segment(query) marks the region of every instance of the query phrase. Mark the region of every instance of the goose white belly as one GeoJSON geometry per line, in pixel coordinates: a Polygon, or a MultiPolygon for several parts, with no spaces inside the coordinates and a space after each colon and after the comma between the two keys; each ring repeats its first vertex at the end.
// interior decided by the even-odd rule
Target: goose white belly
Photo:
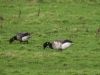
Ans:
{"type": "Polygon", "coordinates": [[[22,41],[27,41],[29,38],[29,36],[24,36],[23,38],[22,36],[22,41]]]}
{"type": "Polygon", "coordinates": [[[61,49],[65,49],[69,47],[71,44],[70,42],[67,42],[61,45],[61,49]]]}

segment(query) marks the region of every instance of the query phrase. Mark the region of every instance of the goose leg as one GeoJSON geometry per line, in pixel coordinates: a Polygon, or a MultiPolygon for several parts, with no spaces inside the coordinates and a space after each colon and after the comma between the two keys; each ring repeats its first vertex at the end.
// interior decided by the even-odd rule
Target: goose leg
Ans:
{"type": "Polygon", "coordinates": [[[60,49],[58,50],[62,52],[62,49],[60,49]]]}
{"type": "Polygon", "coordinates": [[[28,44],[29,43],[27,39],[26,43],[28,44]]]}
{"type": "Polygon", "coordinates": [[[22,41],[19,42],[22,43],[22,41]]]}

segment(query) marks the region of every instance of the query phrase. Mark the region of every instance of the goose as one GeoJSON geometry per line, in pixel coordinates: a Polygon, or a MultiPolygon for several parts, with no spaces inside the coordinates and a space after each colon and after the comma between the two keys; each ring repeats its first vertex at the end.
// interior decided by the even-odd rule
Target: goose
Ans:
{"type": "Polygon", "coordinates": [[[43,47],[44,49],[48,47],[52,49],[62,50],[68,48],[70,46],[72,45],[70,44],[74,43],[70,40],[56,40],[52,42],[45,42],[43,45],[43,47]]]}
{"type": "Polygon", "coordinates": [[[11,43],[15,41],[16,40],[21,42],[19,43],[23,42],[27,42],[28,44],[28,40],[30,37],[30,33],[26,32],[20,32],[22,33],[17,33],[16,35],[11,38],[10,37],[9,43],[11,43]]]}

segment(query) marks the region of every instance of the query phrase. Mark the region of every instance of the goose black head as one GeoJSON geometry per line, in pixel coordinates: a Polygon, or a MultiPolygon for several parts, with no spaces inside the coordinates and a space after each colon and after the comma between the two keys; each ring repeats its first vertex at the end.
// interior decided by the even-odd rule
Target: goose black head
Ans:
{"type": "Polygon", "coordinates": [[[11,43],[15,40],[17,40],[17,38],[18,37],[14,36],[13,37],[9,39],[9,43],[11,43]]]}
{"type": "Polygon", "coordinates": [[[12,43],[14,40],[15,39],[10,38],[9,43],[12,43]]]}
{"type": "Polygon", "coordinates": [[[44,50],[46,47],[50,47],[50,49],[52,44],[49,42],[45,42],[43,45],[44,50]]]}

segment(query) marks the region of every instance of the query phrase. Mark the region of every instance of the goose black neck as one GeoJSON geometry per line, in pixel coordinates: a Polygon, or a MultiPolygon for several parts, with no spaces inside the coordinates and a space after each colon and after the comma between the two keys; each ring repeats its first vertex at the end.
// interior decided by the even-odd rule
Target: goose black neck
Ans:
{"type": "Polygon", "coordinates": [[[9,40],[9,43],[11,43],[15,40],[17,40],[17,38],[18,37],[14,36],[9,40]]]}
{"type": "Polygon", "coordinates": [[[49,43],[49,48],[53,49],[52,44],[53,43],[49,43]]]}

